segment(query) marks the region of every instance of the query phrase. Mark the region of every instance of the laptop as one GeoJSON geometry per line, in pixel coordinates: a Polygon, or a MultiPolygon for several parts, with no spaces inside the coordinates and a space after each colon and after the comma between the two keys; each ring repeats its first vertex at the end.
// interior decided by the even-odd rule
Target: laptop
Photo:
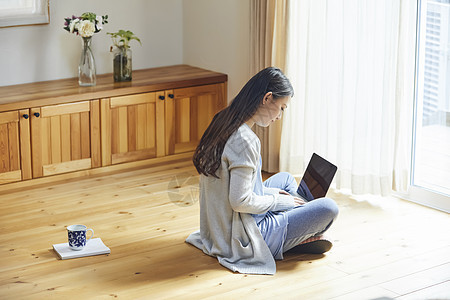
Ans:
{"type": "Polygon", "coordinates": [[[307,167],[296,192],[307,201],[311,201],[315,199],[325,197],[326,194],[334,177],[337,170],[337,167],[328,161],[317,154],[313,153],[312,157],[307,167]]]}

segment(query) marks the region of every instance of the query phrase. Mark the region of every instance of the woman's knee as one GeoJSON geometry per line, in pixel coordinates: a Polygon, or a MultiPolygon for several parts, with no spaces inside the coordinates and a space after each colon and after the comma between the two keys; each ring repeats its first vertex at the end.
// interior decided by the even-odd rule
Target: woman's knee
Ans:
{"type": "MultiPolygon", "coordinates": [[[[290,193],[296,193],[297,185],[295,178],[289,173],[287,172],[280,172],[275,174],[266,180],[263,184],[267,187],[274,187],[282,189],[290,193]]],[[[296,196],[295,194],[293,195],[296,196]]]]}
{"type": "Polygon", "coordinates": [[[281,180],[285,183],[286,186],[290,186],[291,188],[295,186],[296,189],[297,187],[297,183],[293,175],[287,172],[279,172],[277,174],[281,180]]]}
{"type": "Polygon", "coordinates": [[[266,181],[270,181],[272,180],[278,182],[284,182],[282,183],[290,182],[294,180],[295,182],[295,179],[290,173],[286,172],[279,172],[269,177],[270,178],[266,181]]]}
{"type": "Polygon", "coordinates": [[[295,180],[294,176],[291,174],[287,172],[278,172],[280,173],[276,173],[283,178],[285,178],[286,181],[290,181],[295,180]]]}
{"type": "Polygon", "coordinates": [[[332,220],[334,220],[337,216],[339,212],[339,210],[338,206],[334,200],[330,198],[320,198],[313,201],[319,201],[321,205],[321,212],[326,215],[332,220]]]}

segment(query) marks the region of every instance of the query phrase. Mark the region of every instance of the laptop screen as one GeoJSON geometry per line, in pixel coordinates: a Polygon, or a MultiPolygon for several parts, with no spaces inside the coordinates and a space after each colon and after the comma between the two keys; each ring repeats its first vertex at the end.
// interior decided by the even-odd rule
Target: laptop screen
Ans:
{"type": "Polygon", "coordinates": [[[312,157],[303,176],[298,188],[297,193],[305,199],[305,200],[310,201],[319,198],[325,197],[331,183],[337,170],[337,167],[328,161],[321,157],[315,153],[313,153],[312,157]]]}

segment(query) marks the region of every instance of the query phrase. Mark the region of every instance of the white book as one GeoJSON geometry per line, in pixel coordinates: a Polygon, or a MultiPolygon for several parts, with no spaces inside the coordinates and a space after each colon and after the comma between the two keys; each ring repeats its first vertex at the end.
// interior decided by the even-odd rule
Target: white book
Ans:
{"type": "Polygon", "coordinates": [[[93,238],[87,242],[86,246],[81,250],[73,250],[69,247],[68,243],[54,244],[53,248],[62,260],[90,256],[105,254],[110,254],[110,249],[102,242],[101,238],[93,238]]]}

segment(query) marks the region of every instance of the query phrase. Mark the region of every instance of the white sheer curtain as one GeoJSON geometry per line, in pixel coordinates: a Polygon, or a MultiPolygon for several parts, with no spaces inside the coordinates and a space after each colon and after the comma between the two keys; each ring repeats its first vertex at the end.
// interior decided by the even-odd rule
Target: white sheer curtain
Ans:
{"type": "Polygon", "coordinates": [[[355,195],[368,193],[386,195],[393,190],[405,190],[409,183],[410,146],[414,83],[416,1],[410,0],[301,0],[289,2],[289,30],[286,73],[294,85],[295,96],[284,116],[280,152],[280,169],[295,174],[302,174],[313,152],[323,156],[339,166],[335,181],[337,189],[350,189],[355,195]]]}

